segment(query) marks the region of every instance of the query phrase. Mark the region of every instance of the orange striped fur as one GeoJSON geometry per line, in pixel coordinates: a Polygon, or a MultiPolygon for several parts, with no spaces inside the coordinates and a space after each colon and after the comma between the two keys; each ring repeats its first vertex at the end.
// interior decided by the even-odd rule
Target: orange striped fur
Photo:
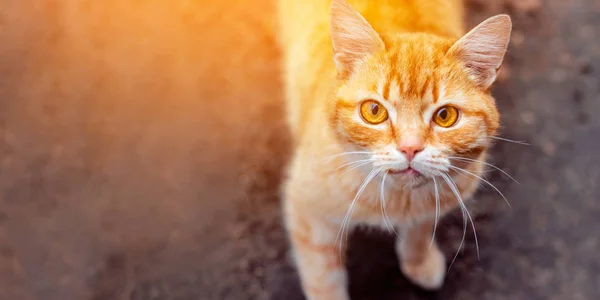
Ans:
{"type": "Polygon", "coordinates": [[[454,184],[461,199],[467,200],[476,190],[490,140],[499,128],[499,115],[490,92],[510,37],[510,19],[505,15],[492,17],[467,33],[463,27],[463,3],[459,0],[351,0],[307,0],[299,1],[279,0],[279,11],[285,76],[287,120],[295,142],[295,152],[284,188],[284,210],[286,223],[305,295],[311,300],[347,300],[346,277],[340,250],[348,230],[358,224],[397,228],[404,238],[396,244],[402,270],[409,279],[424,288],[436,289],[442,284],[447,262],[437,246],[429,247],[437,211],[442,214],[459,206],[460,202],[450,186],[454,184]],[[371,125],[361,111],[361,106],[367,99],[378,103],[377,109],[367,106],[373,114],[383,108],[387,113],[387,120],[371,125]],[[458,116],[454,124],[446,128],[435,122],[438,109],[449,106],[457,108],[458,116]]]}

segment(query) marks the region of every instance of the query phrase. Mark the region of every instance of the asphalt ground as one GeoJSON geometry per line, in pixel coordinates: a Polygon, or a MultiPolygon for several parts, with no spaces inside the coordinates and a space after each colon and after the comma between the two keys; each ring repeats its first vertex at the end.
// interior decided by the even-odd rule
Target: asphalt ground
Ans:
{"type": "MultiPolygon", "coordinates": [[[[281,225],[278,187],[289,152],[289,139],[283,120],[279,60],[272,0],[228,2],[80,0],[64,1],[1,1],[0,9],[0,299],[87,300],[303,299],[281,225]]],[[[365,229],[352,236],[349,256],[350,288],[353,299],[600,299],[599,210],[600,159],[596,152],[600,142],[600,26],[600,2],[592,0],[558,0],[514,2],[471,0],[469,4],[469,24],[474,25],[495,13],[506,12],[513,16],[514,32],[501,82],[494,89],[503,118],[502,137],[529,142],[529,146],[499,141],[492,150],[492,162],[520,181],[518,185],[495,170],[486,177],[502,191],[513,207],[509,208],[493,189],[482,187],[470,208],[475,218],[481,255],[478,260],[471,230],[442,290],[431,294],[414,287],[400,274],[392,245],[391,234],[365,229]]],[[[437,234],[446,256],[453,257],[462,236],[462,218],[458,212],[445,218],[437,234]]]]}

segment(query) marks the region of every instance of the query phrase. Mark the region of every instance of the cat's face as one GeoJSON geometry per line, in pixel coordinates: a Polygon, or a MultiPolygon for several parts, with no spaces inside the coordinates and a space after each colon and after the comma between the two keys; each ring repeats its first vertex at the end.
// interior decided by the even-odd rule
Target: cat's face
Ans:
{"type": "Polygon", "coordinates": [[[329,111],[330,124],[339,139],[349,152],[362,155],[364,164],[377,174],[388,174],[399,182],[417,184],[453,170],[484,151],[499,125],[499,115],[489,91],[500,67],[510,38],[511,22],[509,16],[501,15],[489,18],[457,41],[425,34],[405,34],[383,39],[360,14],[344,1],[333,1],[331,15],[331,29],[334,57],[340,80],[340,85],[329,111]]]}
{"type": "Polygon", "coordinates": [[[341,85],[336,95],[334,107],[331,112],[331,120],[336,132],[349,151],[367,152],[361,158],[371,159],[371,167],[386,172],[397,180],[413,184],[421,183],[428,177],[438,176],[440,172],[448,172],[456,164],[460,164],[482,152],[498,128],[499,116],[493,99],[488,92],[477,87],[456,59],[446,54],[452,44],[431,36],[412,35],[385,42],[390,46],[388,50],[372,55],[356,66],[352,73],[341,85]]]}

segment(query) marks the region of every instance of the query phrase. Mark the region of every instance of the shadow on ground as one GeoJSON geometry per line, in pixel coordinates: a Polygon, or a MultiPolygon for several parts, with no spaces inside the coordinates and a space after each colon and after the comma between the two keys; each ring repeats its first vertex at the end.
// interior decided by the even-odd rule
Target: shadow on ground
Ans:
{"type": "MultiPolygon", "coordinates": [[[[289,262],[285,237],[280,225],[278,185],[290,149],[284,125],[272,1],[263,0],[234,5],[228,3],[92,1],[36,1],[0,1],[0,165],[0,299],[84,299],[95,300],[144,299],[302,299],[295,273],[289,262]]],[[[597,258],[600,207],[597,203],[600,162],[595,152],[600,134],[599,102],[600,36],[600,5],[593,0],[544,1],[541,9],[528,13],[503,5],[471,0],[470,15],[472,25],[502,10],[514,16],[515,30],[507,59],[509,69],[494,91],[503,115],[503,137],[530,142],[528,146],[499,141],[493,151],[493,162],[514,176],[520,185],[493,171],[487,176],[513,204],[510,209],[492,188],[482,188],[471,208],[475,216],[481,254],[478,260],[471,230],[441,292],[427,293],[412,287],[400,273],[391,246],[392,236],[381,232],[359,232],[352,238],[349,265],[353,299],[599,299],[600,262],[597,258]]],[[[462,218],[456,213],[445,219],[439,236],[445,254],[452,258],[462,236],[462,218]]]]}

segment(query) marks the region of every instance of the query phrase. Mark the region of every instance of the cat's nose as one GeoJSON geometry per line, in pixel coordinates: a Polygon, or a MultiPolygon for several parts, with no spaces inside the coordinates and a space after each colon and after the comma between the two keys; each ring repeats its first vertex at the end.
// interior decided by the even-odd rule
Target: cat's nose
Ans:
{"type": "Polygon", "coordinates": [[[409,162],[412,161],[416,154],[424,149],[424,144],[421,138],[414,136],[408,136],[401,139],[400,144],[398,148],[398,150],[404,154],[409,162]]]}

